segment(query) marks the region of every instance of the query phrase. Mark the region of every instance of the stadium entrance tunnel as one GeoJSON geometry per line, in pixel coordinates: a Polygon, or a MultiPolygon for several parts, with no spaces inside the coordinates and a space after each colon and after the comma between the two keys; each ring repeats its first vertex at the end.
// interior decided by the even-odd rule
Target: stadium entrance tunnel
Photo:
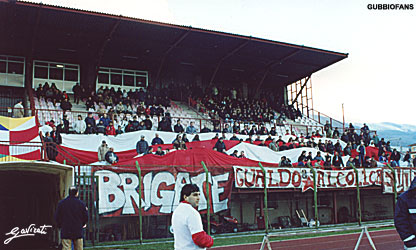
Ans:
{"type": "Polygon", "coordinates": [[[72,176],[73,171],[72,167],[56,164],[40,162],[12,162],[10,163],[0,163],[0,170],[0,249],[49,249],[55,247],[58,243],[58,232],[54,219],[54,215],[58,202],[67,195],[69,186],[72,184],[72,176]]]}

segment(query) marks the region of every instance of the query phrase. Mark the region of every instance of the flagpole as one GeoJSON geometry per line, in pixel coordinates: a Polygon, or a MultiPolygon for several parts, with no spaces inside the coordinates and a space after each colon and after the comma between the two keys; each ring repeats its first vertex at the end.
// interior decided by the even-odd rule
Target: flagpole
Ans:
{"type": "Polygon", "coordinates": [[[343,122],[343,132],[345,132],[345,123],[344,108],[344,103],[342,103],[342,108],[343,122]]]}

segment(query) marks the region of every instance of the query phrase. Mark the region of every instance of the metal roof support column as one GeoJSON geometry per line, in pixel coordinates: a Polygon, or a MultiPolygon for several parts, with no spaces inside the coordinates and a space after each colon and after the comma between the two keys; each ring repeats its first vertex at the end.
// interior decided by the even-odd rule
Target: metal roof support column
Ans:
{"type": "Polygon", "coordinates": [[[248,44],[251,40],[251,38],[248,40],[247,40],[238,46],[221,58],[217,64],[217,65],[211,77],[209,82],[209,86],[211,86],[214,80],[219,69],[224,61],[233,55],[248,44]]]}
{"type": "Polygon", "coordinates": [[[183,33],[175,42],[174,44],[170,46],[164,54],[164,55],[159,66],[155,80],[155,82],[156,84],[159,80],[161,72],[165,63],[165,61],[170,52],[175,48],[188,36],[191,31],[192,28],[191,27],[183,33]]]}

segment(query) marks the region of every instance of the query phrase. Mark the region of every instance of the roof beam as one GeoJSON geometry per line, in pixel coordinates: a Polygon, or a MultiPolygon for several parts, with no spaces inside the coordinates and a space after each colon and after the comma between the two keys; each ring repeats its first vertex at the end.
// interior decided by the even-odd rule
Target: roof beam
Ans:
{"type": "MultiPolygon", "coordinates": [[[[299,53],[302,50],[298,49],[281,58],[277,60],[272,62],[265,66],[266,69],[258,85],[257,84],[256,93],[257,93],[263,84],[265,79],[267,78],[267,76],[270,72],[271,68],[277,64],[281,64],[285,61],[299,53]]],[[[255,75],[254,73],[253,75],[255,75]]]]}
{"type": "Polygon", "coordinates": [[[280,59],[280,62],[281,64],[285,61],[298,54],[298,53],[302,50],[299,49],[295,50],[295,51],[280,59]]]}
{"type": "Polygon", "coordinates": [[[164,54],[160,63],[158,69],[155,80],[155,82],[156,84],[159,80],[160,75],[165,63],[167,57],[173,49],[177,47],[190,33],[191,32],[191,28],[190,28],[184,32],[183,33],[174,43],[174,44],[169,47],[164,54]]]}
{"type": "Polygon", "coordinates": [[[247,45],[251,40],[252,39],[249,39],[242,43],[231,51],[222,57],[217,64],[217,65],[212,75],[210,80],[209,85],[213,85],[212,84],[219,69],[224,61],[233,55],[247,45]]]}

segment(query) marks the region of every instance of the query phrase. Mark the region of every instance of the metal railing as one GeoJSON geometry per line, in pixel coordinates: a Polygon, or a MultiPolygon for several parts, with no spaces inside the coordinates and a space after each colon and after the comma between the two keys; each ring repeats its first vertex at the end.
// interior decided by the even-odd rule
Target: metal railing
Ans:
{"type": "Polygon", "coordinates": [[[308,118],[313,120],[323,125],[325,125],[327,121],[328,121],[331,126],[331,127],[335,128],[335,127],[344,129],[345,127],[345,123],[337,120],[319,111],[312,109],[308,111],[312,114],[310,115],[308,112],[307,116],[308,118]]]}
{"type": "MultiPolygon", "coordinates": [[[[13,117],[13,115],[14,107],[12,107],[0,106],[0,116],[13,117]]],[[[24,117],[31,116],[33,114],[31,109],[29,108],[23,108],[24,112],[24,117]]]]}
{"type": "Polygon", "coordinates": [[[0,158],[0,162],[4,162],[13,161],[16,159],[29,160],[47,160],[46,154],[45,147],[42,142],[35,142],[13,141],[0,141],[0,154],[5,155],[5,156],[0,158]],[[39,151],[39,155],[35,154],[38,149],[39,151]],[[36,152],[29,156],[28,153],[33,153],[31,152],[36,152]]]}

